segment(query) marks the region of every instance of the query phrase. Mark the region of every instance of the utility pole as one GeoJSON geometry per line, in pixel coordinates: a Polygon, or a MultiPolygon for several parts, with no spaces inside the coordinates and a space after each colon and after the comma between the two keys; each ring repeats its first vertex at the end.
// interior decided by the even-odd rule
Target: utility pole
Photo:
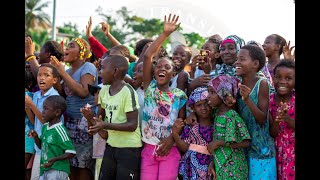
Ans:
{"type": "Polygon", "coordinates": [[[56,38],[56,31],[55,33],[56,29],[55,21],[56,17],[56,0],[52,0],[54,1],[53,6],[53,13],[52,28],[52,40],[54,40],[55,42],[56,38]]]}

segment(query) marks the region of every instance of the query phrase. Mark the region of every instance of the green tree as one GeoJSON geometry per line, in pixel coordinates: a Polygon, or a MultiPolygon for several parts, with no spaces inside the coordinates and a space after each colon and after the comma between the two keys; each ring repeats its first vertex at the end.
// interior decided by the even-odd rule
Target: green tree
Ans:
{"type": "Polygon", "coordinates": [[[47,31],[45,30],[31,30],[27,33],[32,37],[32,39],[35,44],[35,49],[36,51],[40,51],[41,46],[47,41],[50,40],[49,37],[49,35],[47,31]]]}
{"type": "Polygon", "coordinates": [[[184,36],[186,40],[187,45],[190,47],[195,47],[199,49],[201,48],[201,47],[205,42],[205,38],[204,38],[197,33],[191,32],[193,33],[183,33],[184,36]]]}
{"type": "Polygon", "coordinates": [[[43,13],[43,8],[49,7],[48,6],[49,2],[42,2],[42,0],[26,0],[25,7],[25,17],[26,27],[28,30],[31,29],[38,28],[38,27],[46,29],[46,28],[50,27],[51,22],[49,16],[49,15],[44,12],[43,13]]]}
{"type": "Polygon", "coordinates": [[[70,35],[71,38],[78,37],[80,34],[81,36],[81,34],[78,29],[78,26],[76,24],[72,24],[71,22],[67,23],[64,23],[64,25],[60,27],[58,27],[58,32],[61,33],[67,34],[70,35]]]}

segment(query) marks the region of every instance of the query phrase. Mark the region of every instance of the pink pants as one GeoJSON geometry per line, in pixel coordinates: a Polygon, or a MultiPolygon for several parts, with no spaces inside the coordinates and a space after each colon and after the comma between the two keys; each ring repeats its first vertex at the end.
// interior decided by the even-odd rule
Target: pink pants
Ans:
{"type": "Polygon", "coordinates": [[[176,180],[178,175],[179,162],[180,162],[181,157],[179,152],[176,146],[172,146],[172,147],[168,155],[169,156],[160,157],[156,156],[155,152],[156,146],[148,144],[145,144],[141,153],[141,172],[140,176],[141,180],[176,180]]]}

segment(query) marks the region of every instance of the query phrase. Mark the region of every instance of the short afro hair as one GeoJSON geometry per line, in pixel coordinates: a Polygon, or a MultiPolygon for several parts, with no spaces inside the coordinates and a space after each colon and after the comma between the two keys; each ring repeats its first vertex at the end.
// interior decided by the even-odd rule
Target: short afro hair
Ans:
{"type": "Polygon", "coordinates": [[[281,61],[275,66],[273,72],[275,76],[275,74],[277,69],[281,67],[284,67],[292,69],[296,70],[295,69],[295,61],[286,59],[281,59],[283,60],[279,60],[281,61]]]}
{"type": "Polygon", "coordinates": [[[249,51],[249,56],[254,60],[258,60],[259,62],[259,66],[257,72],[262,69],[266,62],[266,58],[264,50],[257,46],[253,45],[246,45],[242,47],[241,48],[241,49],[245,49],[249,51]]]}
{"type": "Polygon", "coordinates": [[[67,107],[66,101],[62,96],[58,95],[54,95],[47,97],[45,101],[46,102],[50,104],[55,110],[60,109],[61,111],[61,115],[66,111],[67,107]]]}

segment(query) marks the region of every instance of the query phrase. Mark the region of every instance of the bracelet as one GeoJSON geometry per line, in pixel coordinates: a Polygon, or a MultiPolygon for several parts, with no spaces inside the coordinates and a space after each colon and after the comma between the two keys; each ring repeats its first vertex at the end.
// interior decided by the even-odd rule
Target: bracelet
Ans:
{"type": "Polygon", "coordinates": [[[37,58],[36,57],[35,55],[29,55],[26,59],[25,61],[27,62],[33,58],[37,58]]]}

